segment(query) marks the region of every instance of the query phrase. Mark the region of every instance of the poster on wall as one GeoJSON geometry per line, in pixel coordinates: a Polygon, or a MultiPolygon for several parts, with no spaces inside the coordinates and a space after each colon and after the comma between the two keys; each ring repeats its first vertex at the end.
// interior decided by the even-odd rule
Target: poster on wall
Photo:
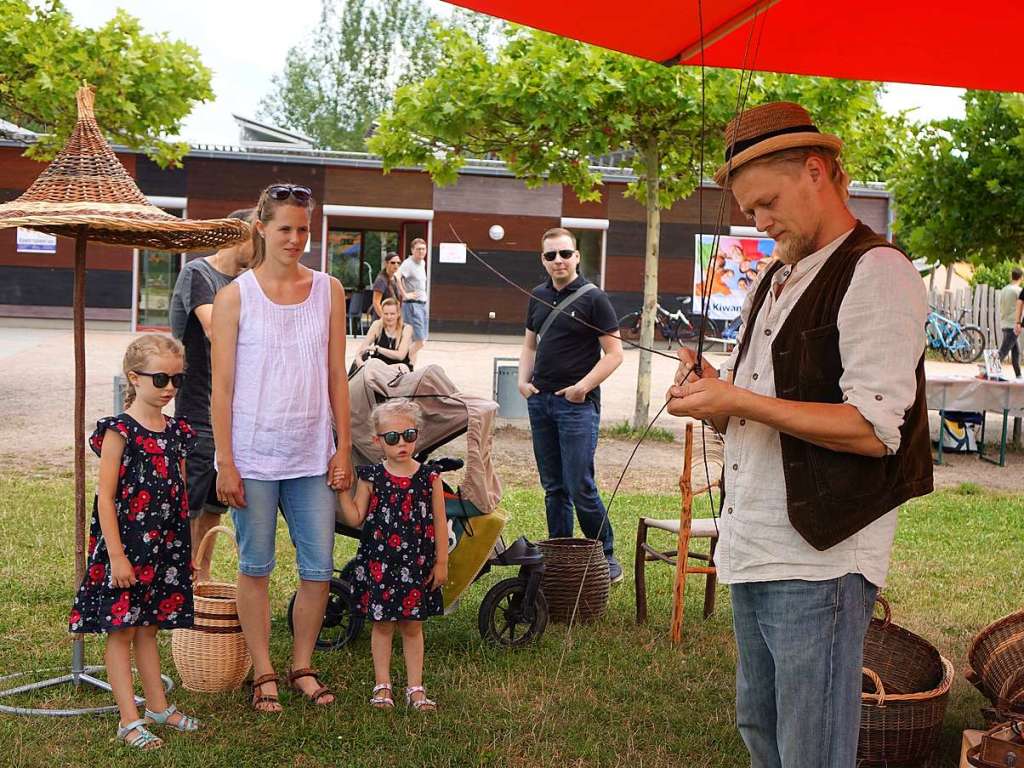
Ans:
{"type": "Polygon", "coordinates": [[[17,230],[17,252],[22,253],[41,253],[56,254],[56,236],[19,227],[17,230]]]}
{"type": "Polygon", "coordinates": [[[694,268],[693,307],[695,312],[704,313],[702,300],[705,290],[705,275],[711,272],[709,267],[713,257],[716,263],[711,280],[709,300],[708,317],[717,320],[731,320],[739,315],[744,301],[758,274],[769,266],[775,242],[769,238],[704,235],[696,235],[695,251],[698,255],[694,268]],[[717,253],[711,253],[717,238],[717,253]]]}

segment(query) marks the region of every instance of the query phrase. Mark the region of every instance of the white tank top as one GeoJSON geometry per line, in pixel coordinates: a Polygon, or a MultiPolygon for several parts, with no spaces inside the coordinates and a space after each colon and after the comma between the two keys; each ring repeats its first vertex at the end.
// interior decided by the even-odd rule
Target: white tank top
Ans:
{"type": "Polygon", "coordinates": [[[240,304],[232,411],[232,450],[236,466],[243,479],[276,480],[323,475],[334,450],[328,383],[328,348],[331,301],[329,275],[314,271],[310,295],[300,304],[282,305],[272,302],[264,293],[252,271],[247,271],[236,280],[240,291],[240,304]]]}

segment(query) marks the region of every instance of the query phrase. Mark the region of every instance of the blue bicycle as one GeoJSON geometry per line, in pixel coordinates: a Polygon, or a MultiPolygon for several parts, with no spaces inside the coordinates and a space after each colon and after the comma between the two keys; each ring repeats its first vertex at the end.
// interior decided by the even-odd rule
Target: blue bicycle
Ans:
{"type": "Polygon", "coordinates": [[[926,321],[927,344],[933,349],[940,350],[945,359],[963,363],[972,363],[980,358],[984,350],[986,339],[984,331],[977,325],[962,323],[969,309],[961,309],[959,318],[955,321],[941,314],[933,305],[926,321]]]}

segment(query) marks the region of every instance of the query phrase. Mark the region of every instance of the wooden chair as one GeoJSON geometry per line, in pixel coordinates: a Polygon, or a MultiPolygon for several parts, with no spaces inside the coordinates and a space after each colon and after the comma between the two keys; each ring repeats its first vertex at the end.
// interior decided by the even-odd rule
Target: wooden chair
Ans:
{"type": "Polygon", "coordinates": [[[675,643],[680,642],[686,577],[689,574],[705,574],[704,619],[708,618],[714,610],[716,579],[716,570],[712,562],[718,535],[717,521],[712,518],[692,519],[692,503],[694,497],[719,486],[724,456],[724,446],[720,437],[707,430],[708,468],[704,464],[702,447],[699,462],[693,462],[693,423],[686,426],[683,468],[679,480],[681,499],[679,519],[639,518],[635,559],[636,622],[645,623],[647,616],[645,571],[647,562],[662,562],[674,567],[676,571],[673,594],[672,638],[675,643]],[[648,534],[652,529],[676,534],[676,548],[665,551],[648,544],[648,534]],[[709,553],[689,551],[691,539],[709,539],[709,553]],[[691,559],[704,564],[693,566],[691,559]]]}

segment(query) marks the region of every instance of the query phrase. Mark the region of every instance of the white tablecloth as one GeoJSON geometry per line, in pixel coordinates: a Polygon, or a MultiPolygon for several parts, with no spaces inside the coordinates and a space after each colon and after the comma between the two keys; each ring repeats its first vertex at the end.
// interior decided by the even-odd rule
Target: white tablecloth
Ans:
{"type": "Polygon", "coordinates": [[[927,406],[929,410],[960,411],[984,411],[1001,413],[1006,409],[1010,416],[1024,416],[1024,380],[1009,382],[993,381],[965,376],[937,375],[927,377],[926,388],[927,406]]]}

